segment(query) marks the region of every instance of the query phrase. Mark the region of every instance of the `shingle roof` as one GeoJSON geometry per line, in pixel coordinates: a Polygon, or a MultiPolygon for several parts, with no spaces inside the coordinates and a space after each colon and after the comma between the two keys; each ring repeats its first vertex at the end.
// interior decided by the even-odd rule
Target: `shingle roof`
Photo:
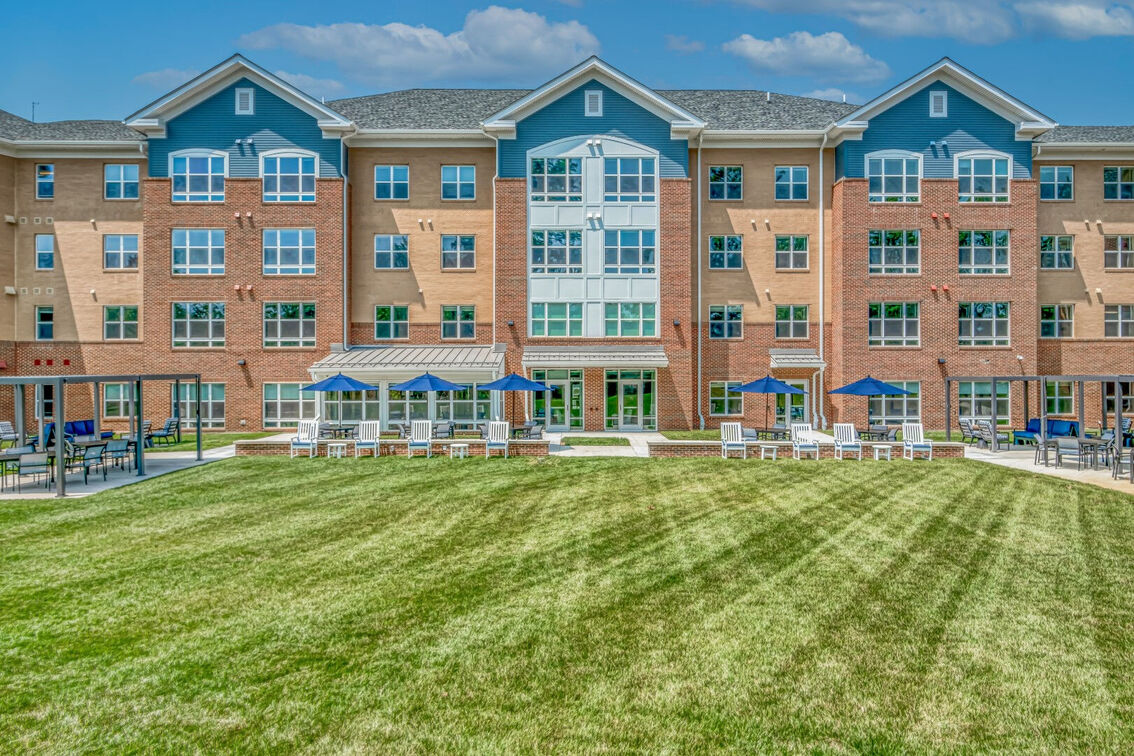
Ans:
{"type": "Polygon", "coordinates": [[[1093,143],[1105,144],[1110,143],[1134,143],[1134,126],[1059,126],[1039,136],[1035,141],[1039,143],[1078,143],[1082,144],[1093,143]]]}
{"type": "Polygon", "coordinates": [[[73,120],[36,123],[0,109],[0,139],[15,141],[107,141],[137,142],[144,140],[144,136],[119,121],[101,120],[73,120]]]}
{"type": "Polygon", "coordinates": [[[857,105],[814,98],[752,90],[662,90],[657,93],[707,121],[709,130],[801,130],[820,129],[855,110],[857,105]]]}

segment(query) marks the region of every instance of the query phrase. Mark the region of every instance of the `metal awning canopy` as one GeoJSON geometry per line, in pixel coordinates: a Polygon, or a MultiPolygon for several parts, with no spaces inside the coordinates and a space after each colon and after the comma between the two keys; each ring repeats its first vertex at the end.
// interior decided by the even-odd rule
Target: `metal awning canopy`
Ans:
{"type": "Polygon", "coordinates": [[[815,349],[798,349],[774,348],[768,350],[770,361],[770,368],[774,369],[797,368],[807,368],[820,369],[826,367],[826,363],[819,356],[815,349]]]}
{"type": "Polygon", "coordinates": [[[340,372],[353,374],[402,375],[407,373],[440,372],[498,373],[504,368],[504,345],[399,345],[393,346],[355,347],[344,351],[333,352],[311,365],[309,371],[313,377],[322,377],[340,372]]]}
{"type": "Polygon", "coordinates": [[[621,345],[617,346],[601,345],[588,346],[563,347],[543,346],[525,348],[522,357],[522,362],[525,367],[551,367],[658,368],[668,367],[668,358],[662,345],[621,345]]]}

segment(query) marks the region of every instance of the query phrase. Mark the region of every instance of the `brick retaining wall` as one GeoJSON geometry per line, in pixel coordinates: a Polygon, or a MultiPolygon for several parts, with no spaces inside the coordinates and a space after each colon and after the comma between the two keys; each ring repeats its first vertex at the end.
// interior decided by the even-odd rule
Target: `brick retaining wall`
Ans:
{"type": "MultiPolygon", "coordinates": [[[[665,441],[648,443],[649,456],[655,458],[704,457],[719,457],[721,453],[720,441],[689,441],[665,441]]],[[[964,444],[953,442],[933,442],[933,458],[962,458],[964,454],[964,444]]],[[[760,442],[760,444],[749,444],[748,453],[749,458],[760,458],[760,445],[773,445],[777,447],[779,458],[792,458],[792,447],[790,442],[760,442]]],[[[902,444],[863,442],[863,459],[873,460],[873,447],[890,445],[893,460],[902,457],[902,444]]],[[[825,459],[834,458],[834,444],[819,444],[819,457],[825,459]]],[[[740,457],[740,451],[730,451],[730,457],[740,457]]],[[[856,455],[850,454],[848,458],[854,459],[856,455]]],[[[919,459],[925,455],[918,454],[919,459]]]]}
{"type": "MultiPolygon", "coordinates": [[[[235,442],[235,456],[288,456],[290,447],[287,440],[245,440],[235,442]]],[[[508,456],[549,456],[549,442],[545,440],[514,440],[509,443],[508,456]]],[[[382,439],[379,443],[379,456],[407,456],[407,441],[402,439],[382,439]]],[[[483,456],[485,451],[485,442],[480,439],[457,439],[456,443],[467,443],[469,457],[483,456]]],[[[453,442],[446,440],[435,440],[432,444],[432,454],[445,456],[449,454],[448,445],[453,442]]],[[[347,445],[346,456],[354,457],[354,440],[348,439],[332,443],[343,443],[347,445]]],[[[318,455],[326,456],[326,441],[320,441],[318,455]]],[[[370,449],[365,449],[360,456],[373,456],[370,449]]],[[[494,450],[492,456],[504,456],[502,451],[494,450]]],[[[423,450],[415,450],[415,456],[424,456],[423,450]]]]}

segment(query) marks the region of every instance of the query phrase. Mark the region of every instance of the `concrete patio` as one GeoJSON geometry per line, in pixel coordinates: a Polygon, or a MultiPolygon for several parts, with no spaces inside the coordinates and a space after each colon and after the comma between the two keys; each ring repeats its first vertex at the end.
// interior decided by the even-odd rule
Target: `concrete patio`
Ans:
{"type": "Polygon", "coordinates": [[[1020,470],[1098,486],[1104,488],[1134,495],[1134,486],[1128,477],[1113,479],[1108,468],[1077,470],[1074,466],[1056,467],[1053,458],[1046,467],[1042,464],[1034,464],[1035,449],[1030,447],[1022,449],[1010,448],[994,453],[988,449],[969,445],[965,450],[965,458],[1020,470]]]}

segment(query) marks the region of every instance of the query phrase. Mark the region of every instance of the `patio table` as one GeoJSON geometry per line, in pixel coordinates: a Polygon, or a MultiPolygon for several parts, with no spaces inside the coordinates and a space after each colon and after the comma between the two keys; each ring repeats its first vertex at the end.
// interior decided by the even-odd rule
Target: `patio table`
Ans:
{"type": "Polygon", "coordinates": [[[861,430],[856,431],[860,440],[867,441],[886,441],[889,437],[889,431],[877,430],[861,430]]]}
{"type": "Polygon", "coordinates": [[[1105,448],[1110,440],[1094,437],[1080,437],[1076,439],[1080,448],[1080,453],[1086,453],[1090,455],[1092,469],[1099,469],[1100,450],[1105,448]]]}
{"type": "Polygon", "coordinates": [[[349,438],[353,436],[356,426],[352,425],[326,425],[322,429],[332,434],[332,438],[349,438]]]}

